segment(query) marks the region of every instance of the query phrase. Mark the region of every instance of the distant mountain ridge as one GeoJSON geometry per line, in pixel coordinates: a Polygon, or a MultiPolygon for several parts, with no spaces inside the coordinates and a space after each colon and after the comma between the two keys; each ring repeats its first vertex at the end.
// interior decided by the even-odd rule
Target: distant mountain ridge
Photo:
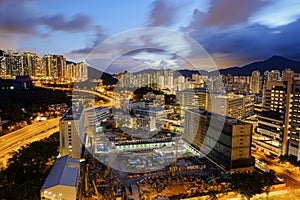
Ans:
{"type": "Polygon", "coordinates": [[[221,74],[226,74],[224,75],[230,74],[234,76],[251,76],[251,73],[256,70],[260,71],[261,75],[265,71],[278,70],[281,72],[285,69],[289,68],[290,69],[297,73],[300,73],[300,62],[294,61],[281,56],[280,56],[275,55],[270,58],[266,60],[253,62],[249,64],[239,67],[232,67],[224,69],[221,69],[217,71],[208,72],[204,70],[178,70],[178,72],[184,76],[186,76],[190,77],[194,73],[198,73],[202,75],[207,75],[209,76],[221,74]]]}
{"type": "MultiPolygon", "coordinates": [[[[198,73],[202,75],[210,76],[222,74],[230,74],[234,76],[251,76],[252,72],[256,70],[260,71],[262,75],[265,71],[278,70],[281,72],[288,68],[292,70],[297,73],[300,73],[300,62],[299,62],[280,56],[275,55],[266,60],[253,62],[240,67],[233,67],[210,72],[203,70],[192,70],[186,69],[180,70],[176,70],[175,77],[177,77],[181,75],[187,77],[192,77],[192,74],[198,73]]],[[[97,79],[102,78],[104,84],[115,84],[119,81],[110,74],[101,72],[91,67],[88,68],[89,79],[97,79]]],[[[155,69],[145,69],[135,73],[148,73],[158,71],[155,69]]]]}
{"type": "MultiPolygon", "coordinates": [[[[230,74],[234,76],[251,76],[251,73],[256,70],[260,71],[262,75],[264,71],[279,70],[281,73],[285,69],[289,68],[290,69],[297,73],[300,73],[300,62],[289,59],[278,55],[274,55],[268,59],[260,61],[256,61],[246,65],[242,66],[237,66],[218,70],[210,72],[203,70],[190,70],[188,69],[176,70],[175,77],[182,75],[190,78],[193,74],[198,73],[202,75],[213,76],[213,75],[226,74],[224,75],[230,74]]],[[[103,84],[117,84],[118,80],[108,73],[100,71],[91,67],[88,67],[88,75],[90,80],[95,79],[103,79],[103,84]]],[[[140,73],[153,72],[159,70],[151,69],[145,69],[135,73],[140,73]]],[[[0,49],[0,56],[4,55],[5,51],[0,49]]],[[[75,63],[72,61],[67,61],[67,63],[75,63]]]]}
{"type": "Polygon", "coordinates": [[[230,74],[238,76],[243,76],[241,75],[250,76],[252,72],[252,71],[256,70],[260,71],[261,75],[264,71],[269,70],[279,70],[280,72],[288,68],[292,70],[297,73],[300,73],[300,62],[294,61],[281,56],[277,56],[275,55],[270,58],[266,60],[262,61],[259,61],[248,64],[241,67],[235,67],[224,69],[219,70],[221,74],[230,74]]]}
{"type": "Polygon", "coordinates": [[[116,84],[118,81],[117,79],[112,76],[112,75],[105,72],[100,71],[92,67],[88,67],[88,74],[89,80],[97,79],[101,79],[103,80],[103,84],[108,85],[116,84]]]}

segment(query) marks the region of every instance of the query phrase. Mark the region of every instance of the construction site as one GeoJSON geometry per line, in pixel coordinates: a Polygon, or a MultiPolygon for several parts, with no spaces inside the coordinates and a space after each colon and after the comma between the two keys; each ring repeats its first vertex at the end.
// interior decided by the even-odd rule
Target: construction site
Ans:
{"type": "Polygon", "coordinates": [[[78,196],[85,200],[100,199],[148,199],[163,198],[175,199],[194,196],[198,196],[217,193],[222,190],[226,190],[226,183],[223,179],[226,175],[223,170],[214,164],[206,158],[201,158],[193,152],[186,153],[187,149],[184,150],[186,157],[178,153],[178,148],[182,148],[176,139],[172,151],[168,146],[169,152],[164,154],[160,153],[158,148],[134,150],[118,151],[109,154],[93,155],[86,151],[85,154],[85,160],[81,164],[79,187],[79,192],[78,196]]]}

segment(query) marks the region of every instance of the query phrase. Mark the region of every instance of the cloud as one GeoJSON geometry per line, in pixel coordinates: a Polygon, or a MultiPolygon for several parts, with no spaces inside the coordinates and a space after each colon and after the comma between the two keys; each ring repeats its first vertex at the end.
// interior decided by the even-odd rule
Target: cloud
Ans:
{"type": "Polygon", "coordinates": [[[248,18],[258,9],[265,5],[266,5],[266,1],[256,0],[225,0],[227,1],[219,0],[212,0],[210,9],[208,11],[203,20],[203,24],[206,26],[229,26],[240,23],[247,22],[248,18]]]}
{"type": "Polygon", "coordinates": [[[0,39],[1,49],[9,49],[15,51],[17,51],[18,47],[16,40],[12,39],[9,36],[8,38],[3,36],[0,36],[0,39]]]}
{"type": "Polygon", "coordinates": [[[174,23],[175,17],[177,13],[178,7],[173,5],[171,2],[167,2],[162,0],[157,0],[152,3],[152,8],[149,14],[149,18],[150,18],[148,26],[154,26],[152,27],[159,26],[168,26],[174,23]]]}
{"type": "Polygon", "coordinates": [[[66,19],[63,15],[45,16],[38,18],[34,21],[36,21],[36,25],[44,25],[48,27],[52,30],[58,31],[56,30],[67,31],[75,31],[86,30],[90,28],[91,22],[90,18],[87,16],[82,14],[78,14],[74,16],[73,17],[73,18],[69,20],[66,19]]]}
{"type": "Polygon", "coordinates": [[[298,8],[300,3],[296,0],[292,0],[292,5],[287,5],[287,2],[275,2],[268,0],[244,0],[246,1],[232,0],[225,1],[217,0],[212,0],[209,8],[206,12],[199,9],[195,8],[190,21],[186,26],[180,28],[181,31],[187,34],[199,42],[209,53],[220,68],[230,67],[236,65],[242,65],[249,62],[261,59],[265,59],[275,54],[284,56],[295,59],[300,59],[298,52],[300,52],[300,41],[297,35],[299,32],[300,22],[299,18],[300,12],[298,8]]]}
{"type": "Polygon", "coordinates": [[[198,40],[213,57],[217,59],[220,67],[229,67],[229,64],[245,64],[240,62],[242,61],[247,62],[259,59],[265,59],[274,55],[280,55],[295,59],[300,59],[299,51],[300,53],[300,41],[298,38],[300,24],[300,20],[299,20],[288,25],[275,28],[271,28],[263,25],[256,24],[229,29],[215,33],[206,38],[198,40]],[[219,61],[223,59],[223,62],[219,61]]]}
{"type": "Polygon", "coordinates": [[[199,35],[205,36],[210,33],[237,25],[242,24],[246,24],[251,15],[257,11],[260,8],[268,4],[266,1],[256,0],[246,0],[242,1],[238,0],[228,0],[224,1],[220,0],[212,0],[209,8],[206,13],[199,10],[201,9],[195,8],[190,22],[187,26],[179,28],[183,31],[188,32],[191,36],[195,37],[195,33],[199,38],[199,35]]]}
{"type": "Polygon", "coordinates": [[[15,45],[19,41],[31,39],[35,37],[42,37],[49,36],[52,32],[57,31],[62,31],[69,32],[89,30],[91,23],[91,19],[87,16],[79,13],[69,18],[64,15],[60,14],[53,15],[49,15],[42,11],[36,9],[36,1],[32,0],[25,0],[21,2],[17,0],[0,0],[0,40],[5,41],[6,39],[5,46],[2,42],[1,48],[6,49],[12,49],[16,50],[15,45]],[[8,44],[14,44],[11,46],[8,44]]]}
{"type": "Polygon", "coordinates": [[[63,15],[59,14],[50,16],[45,14],[41,14],[39,11],[34,9],[34,1],[27,0],[27,1],[21,3],[16,0],[2,0],[0,4],[0,33],[19,34],[38,34],[38,26],[44,26],[53,31],[72,31],[85,30],[90,27],[91,21],[89,17],[82,14],[78,14],[74,16],[70,19],[68,19],[63,15]]]}
{"type": "Polygon", "coordinates": [[[271,1],[269,0],[269,4],[266,6],[261,7],[256,13],[250,17],[249,21],[252,23],[256,23],[260,24],[265,25],[272,28],[282,26],[297,21],[300,15],[300,2],[299,0],[279,1],[271,1]]]}
{"type": "Polygon", "coordinates": [[[145,51],[141,50],[137,51],[133,51],[136,52],[135,54],[131,52],[124,55],[120,57],[107,67],[105,71],[112,74],[117,73],[119,73],[123,71],[133,72],[137,72],[143,70],[150,69],[154,69],[158,70],[163,69],[178,69],[182,66],[184,66],[188,65],[186,61],[180,57],[176,57],[176,58],[171,54],[162,50],[157,50],[157,51],[153,49],[149,51],[148,49],[145,49],[145,51]]]}
{"type": "Polygon", "coordinates": [[[132,68],[142,67],[155,68],[164,66],[168,68],[173,67],[177,68],[179,67],[183,68],[185,67],[193,69],[199,69],[196,67],[200,66],[204,69],[216,70],[215,66],[208,55],[198,43],[190,38],[178,32],[169,29],[148,27],[146,28],[136,29],[113,36],[104,41],[99,45],[89,54],[85,57],[88,64],[92,67],[101,71],[112,72],[116,73],[115,69],[121,69],[129,71],[136,70],[132,68]],[[113,70],[111,66],[115,68],[113,70]]]}
{"type": "Polygon", "coordinates": [[[75,57],[79,58],[83,56],[85,56],[90,53],[103,41],[109,37],[105,30],[102,26],[97,25],[97,26],[94,27],[94,33],[95,35],[91,43],[86,46],[86,47],[74,50],[73,50],[68,54],[69,56],[74,58],[75,57]]]}

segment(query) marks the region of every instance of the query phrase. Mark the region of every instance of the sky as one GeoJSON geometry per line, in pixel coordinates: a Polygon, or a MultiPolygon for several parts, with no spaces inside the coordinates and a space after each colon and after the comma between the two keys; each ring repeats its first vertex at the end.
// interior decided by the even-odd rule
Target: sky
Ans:
{"type": "Polygon", "coordinates": [[[180,67],[192,63],[210,71],[214,63],[216,68],[224,68],[243,65],[253,61],[266,59],[272,56],[277,55],[300,61],[300,0],[281,1],[277,0],[178,0],[92,0],[81,1],[77,0],[21,0],[0,0],[0,49],[5,50],[11,49],[18,52],[27,51],[35,52],[39,55],[50,54],[62,54],[69,60],[90,62],[97,53],[97,62],[93,65],[102,67],[108,62],[112,62],[110,66],[112,72],[125,70],[131,66],[137,67],[142,66],[173,66],[180,67]],[[201,58],[205,56],[211,57],[213,62],[207,62],[201,58]],[[198,47],[194,46],[194,42],[198,43],[198,47]],[[112,54],[117,57],[111,58],[112,54]]]}

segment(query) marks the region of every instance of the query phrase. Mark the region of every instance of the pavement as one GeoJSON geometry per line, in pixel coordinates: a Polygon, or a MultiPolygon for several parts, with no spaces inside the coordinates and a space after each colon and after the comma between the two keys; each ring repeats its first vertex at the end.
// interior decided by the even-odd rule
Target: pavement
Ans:
{"type": "Polygon", "coordinates": [[[274,170],[279,177],[284,179],[284,180],[291,188],[292,189],[300,189],[300,172],[299,167],[295,167],[290,164],[286,164],[278,163],[279,158],[278,160],[278,158],[271,159],[273,158],[268,157],[262,153],[257,151],[255,151],[251,153],[255,158],[261,161],[265,162],[265,166],[266,168],[274,170]]]}

